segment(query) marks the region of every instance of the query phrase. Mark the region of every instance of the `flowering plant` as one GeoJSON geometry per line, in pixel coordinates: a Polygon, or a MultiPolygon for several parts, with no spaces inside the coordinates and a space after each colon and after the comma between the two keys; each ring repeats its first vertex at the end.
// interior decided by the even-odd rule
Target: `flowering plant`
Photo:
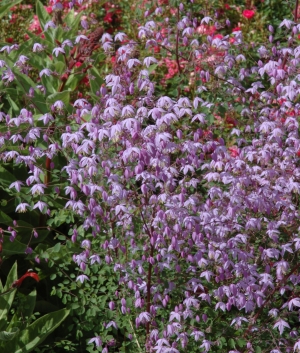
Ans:
{"type": "MultiPolygon", "coordinates": [[[[16,200],[15,213],[30,212],[33,216],[32,233],[25,251],[40,263],[59,252],[61,244],[46,257],[44,246],[31,244],[39,230],[63,229],[63,246],[74,251],[73,258],[77,272],[73,281],[61,285],[60,296],[71,302],[74,295],[80,315],[90,315],[88,343],[105,353],[110,350],[123,349],[154,352],[207,351],[225,352],[298,351],[300,345],[298,336],[299,286],[299,157],[300,141],[298,133],[299,49],[295,36],[300,31],[296,14],[294,20],[283,19],[279,27],[288,41],[273,44],[273,26],[269,27],[270,41],[252,46],[255,56],[247,56],[249,49],[238,29],[230,35],[214,35],[214,30],[230,27],[230,22],[216,20],[204,13],[196,16],[181,3],[171,2],[172,9],[161,6],[153,11],[148,10],[133,39],[123,32],[111,34],[100,28],[91,32],[78,30],[79,19],[71,10],[62,21],[53,22],[39,1],[37,13],[45,38],[31,34],[31,39],[20,45],[6,45],[0,49],[1,90],[4,94],[1,112],[1,160],[6,173],[13,169],[18,171],[8,183],[1,182],[4,191],[16,200]],[[168,57],[178,70],[172,77],[177,86],[166,90],[157,79],[156,68],[166,62],[168,57]],[[100,68],[106,57],[116,57],[111,71],[103,75],[100,68]],[[84,77],[87,91],[79,98],[77,92],[84,77]],[[162,18],[163,12],[173,10],[173,17],[162,18]]],[[[2,238],[12,243],[20,241],[24,223],[8,221],[2,238]]]]}
{"type": "Polygon", "coordinates": [[[2,310],[1,310],[0,333],[0,347],[2,350],[11,351],[16,353],[32,351],[38,345],[58,326],[65,320],[69,313],[69,311],[64,309],[45,315],[35,320],[33,314],[36,298],[36,291],[34,290],[30,293],[28,297],[19,293],[16,296],[16,290],[22,283],[25,277],[29,276],[37,280],[39,279],[38,275],[33,272],[28,272],[19,279],[17,281],[17,266],[14,264],[7,276],[7,280],[4,287],[0,281],[0,303],[2,310]],[[10,309],[16,297],[19,305],[15,310],[14,316],[10,317],[10,309]],[[20,317],[24,318],[21,322],[20,317]]]}

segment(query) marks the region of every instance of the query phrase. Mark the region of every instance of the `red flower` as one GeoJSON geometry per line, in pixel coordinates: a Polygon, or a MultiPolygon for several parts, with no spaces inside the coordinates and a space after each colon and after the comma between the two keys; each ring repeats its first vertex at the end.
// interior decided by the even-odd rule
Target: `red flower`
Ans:
{"type": "Polygon", "coordinates": [[[4,40],[8,43],[13,43],[13,41],[14,41],[12,37],[9,37],[4,40]]]}
{"type": "Polygon", "coordinates": [[[22,281],[23,282],[25,278],[30,277],[31,277],[37,281],[38,283],[40,279],[37,273],[33,272],[30,271],[32,270],[28,270],[24,275],[17,280],[13,282],[12,287],[14,288],[18,288],[22,285],[22,281]]]}
{"type": "Polygon", "coordinates": [[[237,27],[233,28],[232,32],[239,31],[241,31],[241,27],[237,27]]]}
{"type": "Polygon", "coordinates": [[[233,147],[229,147],[228,149],[230,153],[231,156],[233,157],[237,157],[239,155],[239,151],[237,147],[238,146],[231,146],[233,147]]]}
{"type": "Polygon", "coordinates": [[[227,11],[228,10],[230,9],[230,5],[229,4],[225,4],[224,7],[227,11]]]}
{"type": "Polygon", "coordinates": [[[242,14],[245,18],[250,19],[253,17],[254,17],[255,13],[255,11],[251,10],[244,10],[242,14]]]}
{"type": "Polygon", "coordinates": [[[53,12],[52,7],[53,6],[44,6],[44,7],[48,14],[51,14],[53,12]]]}
{"type": "Polygon", "coordinates": [[[221,34],[217,34],[213,36],[213,39],[219,38],[220,39],[224,38],[223,37],[223,35],[221,34]]]}

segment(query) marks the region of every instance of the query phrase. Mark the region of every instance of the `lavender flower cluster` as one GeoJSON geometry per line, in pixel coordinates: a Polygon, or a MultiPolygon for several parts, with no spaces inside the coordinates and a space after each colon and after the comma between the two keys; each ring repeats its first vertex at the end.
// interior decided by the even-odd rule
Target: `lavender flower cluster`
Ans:
{"type": "MultiPolygon", "coordinates": [[[[108,56],[116,54],[116,62],[97,93],[97,99],[80,98],[73,101],[71,113],[63,99],[50,102],[48,111],[41,114],[35,102],[36,94],[50,96],[45,84],[34,84],[28,94],[29,104],[16,115],[0,111],[0,120],[6,131],[0,135],[1,163],[24,164],[28,169],[28,178],[11,183],[10,188],[18,193],[28,189],[33,201],[24,201],[17,206],[16,213],[36,209],[51,216],[52,207],[45,194],[51,183],[42,181],[46,173],[42,163],[48,157],[53,171],[55,158],[62,155],[66,162],[60,172],[67,175],[64,191],[67,200],[65,205],[82,223],[73,229],[72,242],[81,242],[82,252],[72,257],[82,272],[76,279],[83,284],[88,281],[87,268],[95,263],[111,265],[118,279],[120,289],[108,307],[117,317],[106,326],[118,327],[118,315],[135,315],[135,329],[144,330],[144,338],[133,336],[138,345],[145,345],[147,351],[162,353],[185,352],[191,345],[204,352],[213,351],[221,345],[217,331],[231,329],[246,341],[244,348],[222,348],[232,352],[253,352],[264,334],[269,334],[269,341],[265,342],[266,351],[274,353],[300,351],[300,341],[298,337],[300,298],[299,247],[299,203],[300,179],[299,156],[300,145],[298,116],[300,111],[298,99],[300,89],[299,62],[300,50],[294,35],[300,32],[300,25],[290,20],[284,20],[279,27],[288,32],[287,43],[274,43],[270,25],[270,42],[254,47],[258,59],[248,58],[241,32],[234,32],[234,43],[228,35],[222,38],[203,37],[202,44],[195,30],[201,21],[178,7],[178,19],[172,29],[172,21],[164,21],[168,33],[164,36],[155,20],[164,10],[163,6],[138,30],[139,41],[130,39],[123,33],[112,35],[104,33],[101,40],[102,49],[108,56]],[[177,59],[188,58],[183,74],[193,72],[197,85],[195,94],[180,92],[179,97],[157,96],[157,85],[149,68],[159,62],[159,57],[150,51],[157,46],[176,55],[177,59]],[[216,105],[224,105],[228,114],[236,115],[240,121],[226,136],[214,136],[215,123],[210,119],[216,105]],[[136,55],[144,44],[144,57],[136,55]],[[210,65],[210,56],[215,55],[215,65],[210,65]],[[67,121],[64,125],[56,125],[57,121],[67,121]],[[213,89],[213,95],[205,94],[213,89]]],[[[47,50],[42,42],[33,44],[32,53],[20,54],[17,44],[1,48],[0,68],[2,84],[6,87],[20,83],[20,77],[30,77],[32,57],[47,50]]],[[[89,40],[87,36],[80,35],[53,49],[54,61],[67,54],[67,49],[89,40]]],[[[59,74],[48,67],[39,69],[40,82],[46,82],[59,74]]],[[[90,340],[98,346],[105,345],[99,335],[90,340]]],[[[210,24],[213,19],[204,16],[200,25],[210,24]]],[[[10,229],[12,242],[17,235],[13,225],[10,229]]],[[[48,25],[45,30],[54,34],[54,28],[48,25]]]]}

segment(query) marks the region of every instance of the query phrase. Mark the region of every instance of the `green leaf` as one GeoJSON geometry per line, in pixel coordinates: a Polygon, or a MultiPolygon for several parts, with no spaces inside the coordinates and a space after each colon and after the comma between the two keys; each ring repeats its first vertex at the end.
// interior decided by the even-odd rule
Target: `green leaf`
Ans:
{"type": "Polygon", "coordinates": [[[52,249],[53,252],[60,252],[61,246],[60,242],[59,244],[58,242],[52,249]]]}
{"type": "Polygon", "coordinates": [[[58,311],[47,314],[33,322],[27,329],[21,331],[18,336],[14,338],[10,341],[5,342],[5,347],[0,342],[0,347],[5,348],[5,352],[23,353],[32,351],[35,347],[42,343],[50,333],[54,331],[66,318],[69,314],[69,310],[63,309],[58,311]]]}
{"type": "Polygon", "coordinates": [[[98,92],[101,86],[104,82],[100,75],[98,70],[94,67],[88,70],[89,78],[90,85],[92,93],[95,94],[96,94],[97,90],[98,92]]]}
{"type": "Polygon", "coordinates": [[[149,66],[147,70],[148,70],[149,74],[151,74],[158,66],[158,64],[153,64],[149,66]]]}
{"type": "Polygon", "coordinates": [[[237,343],[240,348],[241,346],[241,348],[246,346],[246,340],[245,340],[241,338],[242,339],[237,339],[237,343]]]}
{"type": "Polygon", "coordinates": [[[1,223],[3,223],[7,225],[11,224],[13,220],[5,213],[1,211],[0,210],[0,215],[1,223]]]}
{"type": "Polygon", "coordinates": [[[19,332],[19,328],[15,327],[9,332],[7,331],[1,331],[0,334],[0,340],[4,341],[8,341],[13,339],[17,334],[19,332]]]}
{"type": "Polygon", "coordinates": [[[14,1],[10,1],[6,4],[4,4],[1,6],[0,7],[0,18],[1,18],[7,14],[10,10],[10,8],[22,2],[22,0],[16,0],[14,1]]]}
{"type": "MultiPolygon", "coordinates": [[[[12,243],[9,239],[9,236],[4,236],[3,249],[2,253],[3,255],[8,257],[9,256],[19,254],[25,254],[26,248],[27,250],[27,245],[22,243],[15,239],[12,243]]],[[[3,213],[0,210],[0,217],[2,221],[2,219],[1,213],[3,213]]]]}
{"type": "Polygon", "coordinates": [[[38,0],[37,0],[36,7],[36,13],[38,17],[40,23],[43,29],[44,29],[46,23],[50,21],[51,19],[51,18],[45,9],[43,4],[38,0]]]}
{"type": "MultiPolygon", "coordinates": [[[[20,88],[21,88],[25,95],[29,94],[28,93],[30,88],[32,88],[36,87],[36,84],[27,76],[23,74],[22,74],[16,70],[14,70],[14,74],[17,78],[16,82],[20,88]]],[[[36,109],[38,113],[44,114],[50,111],[49,110],[46,105],[45,103],[45,97],[37,90],[35,90],[33,99],[28,99],[30,102],[36,109]]]]}
{"type": "Polygon", "coordinates": [[[5,291],[9,289],[12,286],[13,282],[17,280],[17,262],[15,262],[9,273],[7,277],[6,283],[3,289],[5,291]]]}
{"type": "Polygon", "coordinates": [[[69,103],[70,96],[70,92],[68,91],[65,91],[61,92],[57,92],[52,94],[47,97],[46,101],[48,104],[52,104],[57,101],[60,100],[67,106],[69,103]]]}
{"type": "Polygon", "coordinates": [[[77,73],[75,74],[71,74],[68,78],[66,82],[65,87],[69,90],[74,91],[76,87],[77,87],[79,83],[86,75],[87,74],[81,74],[77,73]]]}
{"type": "Polygon", "coordinates": [[[20,110],[18,106],[14,101],[8,94],[6,97],[6,99],[7,99],[9,103],[13,113],[16,114],[18,114],[20,110]]]}
{"type": "Polygon", "coordinates": [[[256,353],[261,353],[262,351],[261,347],[257,346],[256,345],[255,352],[256,353]]]}
{"type": "Polygon", "coordinates": [[[23,300],[22,301],[23,304],[21,305],[19,310],[22,315],[22,317],[27,318],[25,317],[30,318],[30,317],[33,313],[33,311],[35,307],[37,293],[35,289],[28,294],[30,295],[24,295],[20,293],[19,296],[21,296],[23,300]]]}
{"type": "Polygon", "coordinates": [[[235,342],[231,337],[228,341],[228,346],[231,348],[235,348],[235,342]]]}
{"type": "MultiPolygon", "coordinates": [[[[76,35],[78,30],[79,22],[80,24],[81,17],[79,14],[75,15],[73,8],[72,10],[68,12],[68,13],[64,19],[65,22],[70,29],[66,34],[68,35],[67,38],[69,38],[76,35]]],[[[98,4],[98,6],[102,6],[100,5],[98,4]]]]}
{"type": "Polygon", "coordinates": [[[7,277],[6,283],[3,289],[2,293],[6,293],[4,294],[0,294],[0,329],[6,325],[7,315],[8,311],[9,311],[15,296],[16,290],[17,289],[12,289],[10,292],[10,289],[14,281],[17,280],[17,263],[15,263],[11,269],[7,277]]]}

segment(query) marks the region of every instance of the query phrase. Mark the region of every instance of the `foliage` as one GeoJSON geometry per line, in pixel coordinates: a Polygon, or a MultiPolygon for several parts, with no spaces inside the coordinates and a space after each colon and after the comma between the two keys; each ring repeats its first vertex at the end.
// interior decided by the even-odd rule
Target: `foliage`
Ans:
{"type": "MultiPolygon", "coordinates": [[[[3,260],[26,253],[26,261],[36,261],[45,279],[52,287],[51,296],[57,296],[71,313],[70,324],[63,328],[64,336],[55,347],[63,350],[150,352],[274,352],[300,351],[298,335],[300,298],[299,293],[299,156],[300,144],[298,123],[299,109],[299,58],[297,10],[293,20],[281,20],[277,28],[266,26],[268,12],[278,20],[278,11],[258,12],[265,5],[212,3],[210,7],[191,1],[163,1],[137,2],[136,6],[123,2],[97,7],[107,22],[103,29],[94,10],[97,4],[89,4],[80,15],[51,3],[51,15],[41,2],[36,2],[37,32],[28,32],[28,39],[22,43],[3,46],[0,50],[1,95],[0,138],[3,260]],[[136,21],[129,23],[129,11],[137,12],[136,21]]],[[[49,340],[40,350],[44,352],[51,351],[49,340]]]]}
{"type": "Polygon", "coordinates": [[[19,307],[14,311],[14,315],[12,317],[10,312],[17,290],[14,285],[15,281],[17,281],[17,267],[15,263],[8,275],[4,288],[1,283],[0,304],[1,313],[0,320],[0,349],[4,352],[9,352],[20,353],[32,351],[37,345],[41,344],[52,331],[62,323],[68,315],[69,311],[65,309],[50,313],[35,320],[33,320],[33,312],[36,300],[36,291],[34,290],[27,296],[19,295],[19,307]]]}

